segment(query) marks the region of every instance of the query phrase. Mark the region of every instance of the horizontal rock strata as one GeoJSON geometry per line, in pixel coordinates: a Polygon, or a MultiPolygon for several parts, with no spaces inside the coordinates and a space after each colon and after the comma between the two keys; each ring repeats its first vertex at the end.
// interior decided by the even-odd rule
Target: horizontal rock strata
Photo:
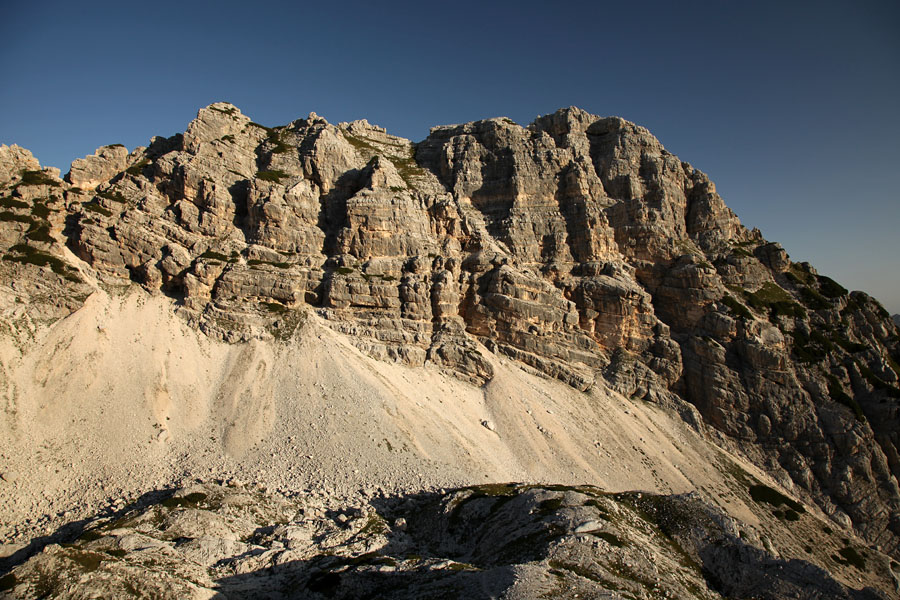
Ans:
{"type": "Polygon", "coordinates": [[[134,282],[180,299],[182,315],[204,333],[235,343],[254,339],[289,341],[305,310],[314,310],[371,356],[412,365],[436,364],[477,385],[494,376],[483,352],[495,352],[583,391],[597,385],[685,411],[692,404],[710,425],[803,498],[894,554],[900,542],[900,422],[900,339],[896,325],[877,302],[862,292],[851,293],[807,264],[792,262],[780,246],[743,227],[706,175],[669,153],[646,129],[618,118],[600,118],[575,108],[563,109],[523,127],[503,118],[435,128],[417,145],[363,121],[331,125],[315,114],[274,129],[254,123],[231,104],[218,103],[202,109],[183,135],[153,139],[146,148],[105,147],[75,163],[64,182],[18,147],[0,147],[3,261],[0,267],[49,319],[68,314],[89,291],[78,258],[108,283],[134,282]]]}

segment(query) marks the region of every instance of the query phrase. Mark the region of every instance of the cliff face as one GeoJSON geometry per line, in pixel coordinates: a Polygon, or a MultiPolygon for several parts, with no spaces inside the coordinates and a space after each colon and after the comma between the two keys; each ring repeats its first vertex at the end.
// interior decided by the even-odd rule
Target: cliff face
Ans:
{"type": "Polygon", "coordinates": [[[436,364],[477,385],[491,380],[494,372],[481,347],[581,390],[607,386],[622,394],[672,407],[693,421],[696,414],[796,494],[896,556],[900,539],[898,417],[900,340],[895,324],[879,304],[861,292],[850,293],[806,264],[793,263],[780,246],[743,227],[704,174],[666,151],[647,130],[618,118],[599,118],[572,107],[538,119],[526,129],[504,118],[436,128],[418,145],[361,121],[333,126],[314,114],[278,128],[260,127],[228,103],[204,107],[183,135],[154,139],[147,148],[106,147],[73,165],[66,181],[38,168],[26,150],[2,147],[0,154],[4,218],[2,276],[19,280],[20,291],[50,320],[76,309],[90,290],[72,252],[109,282],[132,281],[179,299],[182,316],[206,334],[226,341],[289,340],[305,310],[312,309],[372,357],[413,365],[436,364]]]}

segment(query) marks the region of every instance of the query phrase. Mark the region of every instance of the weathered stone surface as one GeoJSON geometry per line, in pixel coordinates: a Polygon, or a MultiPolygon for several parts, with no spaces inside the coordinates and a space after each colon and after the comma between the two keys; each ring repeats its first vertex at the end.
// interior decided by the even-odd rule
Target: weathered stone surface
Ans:
{"type": "Polygon", "coordinates": [[[105,182],[122,172],[127,167],[128,151],[124,146],[118,144],[100,147],[93,155],[73,161],[69,172],[66,177],[67,181],[75,186],[88,191],[93,190],[100,184],[105,182]]]}
{"type": "Polygon", "coordinates": [[[842,551],[863,563],[835,562],[827,554],[839,544],[812,516],[797,513],[793,527],[762,531],[736,522],[691,495],[670,496],[636,493],[610,494],[589,486],[532,486],[500,484],[341,503],[304,493],[289,499],[260,490],[205,484],[166,493],[154,502],[125,509],[119,515],[89,520],[74,543],[50,545],[2,578],[4,593],[12,598],[154,597],[159,598],[342,598],[501,597],[514,599],[587,597],[686,598],[774,598],[882,600],[893,586],[889,557],[845,540],[842,551]],[[774,535],[784,554],[780,555],[769,536],[774,535]]]}
{"type": "Polygon", "coordinates": [[[40,165],[38,161],[29,150],[22,148],[15,144],[8,146],[4,144],[0,144],[0,182],[11,182],[21,177],[22,170],[40,170],[40,165]]]}
{"type": "Polygon", "coordinates": [[[72,264],[66,255],[64,230],[67,214],[68,194],[56,168],[43,169],[31,153],[17,146],[4,146],[0,147],[0,281],[9,282],[5,292],[0,294],[0,311],[14,336],[28,339],[33,333],[35,323],[53,321],[66,316],[78,308],[91,291],[77,266],[72,264]]]}

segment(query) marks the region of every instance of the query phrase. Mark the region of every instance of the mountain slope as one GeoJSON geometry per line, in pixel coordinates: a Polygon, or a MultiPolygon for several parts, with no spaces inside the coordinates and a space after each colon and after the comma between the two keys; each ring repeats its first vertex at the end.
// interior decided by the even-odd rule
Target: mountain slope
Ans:
{"type": "MultiPolygon", "coordinates": [[[[541,118],[525,129],[503,118],[436,128],[417,145],[361,121],[333,126],[314,115],[274,129],[255,124],[229,104],[219,103],[201,110],[184,135],[156,139],[146,148],[105,147],[74,165],[63,182],[17,147],[0,149],[3,203],[3,292],[6,431],[26,431],[4,451],[10,456],[29,442],[50,398],[55,399],[46,437],[51,440],[71,417],[58,400],[74,398],[141,409],[164,449],[215,424],[218,430],[203,452],[240,459],[308,403],[284,404],[324,371],[337,378],[328,390],[351,389],[364,373],[411,367],[432,376],[407,375],[409,391],[399,392],[377,375],[360,389],[378,389],[385,414],[393,397],[406,397],[402,421],[434,384],[442,400],[471,397],[473,408],[429,406],[422,442],[417,419],[400,425],[415,457],[408,469],[374,476],[412,486],[423,457],[438,465],[432,484],[465,485],[480,470],[491,480],[585,481],[615,488],[687,491],[724,477],[718,465],[680,476],[652,442],[649,480],[630,472],[603,479],[611,464],[639,466],[644,458],[596,454],[634,411],[665,416],[664,430],[672,430],[676,414],[727,451],[744,455],[804,502],[896,557],[900,538],[897,436],[898,330],[880,304],[861,292],[850,293],[806,264],[792,263],[781,247],[744,228],[705,175],[667,152],[648,131],[618,118],[597,118],[572,107],[541,118]],[[371,357],[400,365],[342,369],[365,359],[344,349],[313,369],[310,334],[324,329],[371,357]],[[98,366],[93,401],[77,392],[71,369],[56,375],[56,389],[40,381],[56,362],[98,366]],[[114,344],[81,323],[78,333],[62,333],[94,311],[111,315],[120,337],[114,344]],[[133,322],[147,317],[164,328],[148,328],[150,352],[133,322]],[[628,403],[598,414],[597,399],[628,403]],[[191,423],[167,427],[177,410],[191,423]],[[155,305],[151,318],[136,308],[140,303],[155,305]],[[117,355],[126,348],[137,353],[132,363],[117,355]],[[502,446],[489,442],[492,428],[501,434],[502,446]],[[460,447],[476,457],[460,462],[460,447]],[[553,416],[537,418],[550,402],[553,416]],[[310,379],[287,377],[295,368],[310,379]]],[[[646,437],[627,429],[616,451],[642,447],[646,437]]],[[[373,399],[367,392],[347,402],[371,408],[373,399]]],[[[362,463],[352,486],[372,475],[362,463]]],[[[196,446],[166,456],[197,457],[196,446]]],[[[218,459],[196,463],[217,471],[224,464],[218,459]]],[[[340,438],[340,419],[323,429],[340,438]]],[[[340,441],[331,448],[338,457],[349,449],[340,441]]],[[[164,483],[175,468],[153,473],[164,483]]],[[[350,471],[328,463],[322,473],[350,471]]],[[[314,420],[304,417],[294,425],[306,429],[314,420]]],[[[691,432],[691,447],[707,443],[691,432]]]]}

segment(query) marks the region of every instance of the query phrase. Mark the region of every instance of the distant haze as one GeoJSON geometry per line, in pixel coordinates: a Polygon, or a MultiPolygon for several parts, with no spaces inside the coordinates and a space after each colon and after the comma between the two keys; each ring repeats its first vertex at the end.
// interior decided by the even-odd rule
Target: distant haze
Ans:
{"type": "Polygon", "coordinates": [[[900,9],[895,2],[744,3],[646,2],[633,6],[587,2],[547,4],[531,2],[379,3],[346,2],[334,7],[293,2],[241,3],[226,1],[209,4],[160,1],[138,7],[113,2],[52,2],[7,4],[0,27],[4,45],[0,60],[5,82],[0,88],[0,142],[28,147],[45,164],[67,170],[70,162],[105,144],[145,145],[151,136],[182,132],[199,107],[218,100],[229,100],[263,125],[282,124],[314,111],[333,122],[365,118],[398,135],[420,141],[432,125],[505,115],[526,126],[535,117],[572,104],[598,115],[618,115],[649,128],[670,151],[709,174],[722,196],[748,227],[759,227],[767,239],[781,242],[794,260],[807,261],[848,288],[863,289],[882,301],[891,313],[900,313],[900,283],[896,274],[900,204],[895,179],[900,157],[900,115],[896,109],[900,86],[900,9]]]}

